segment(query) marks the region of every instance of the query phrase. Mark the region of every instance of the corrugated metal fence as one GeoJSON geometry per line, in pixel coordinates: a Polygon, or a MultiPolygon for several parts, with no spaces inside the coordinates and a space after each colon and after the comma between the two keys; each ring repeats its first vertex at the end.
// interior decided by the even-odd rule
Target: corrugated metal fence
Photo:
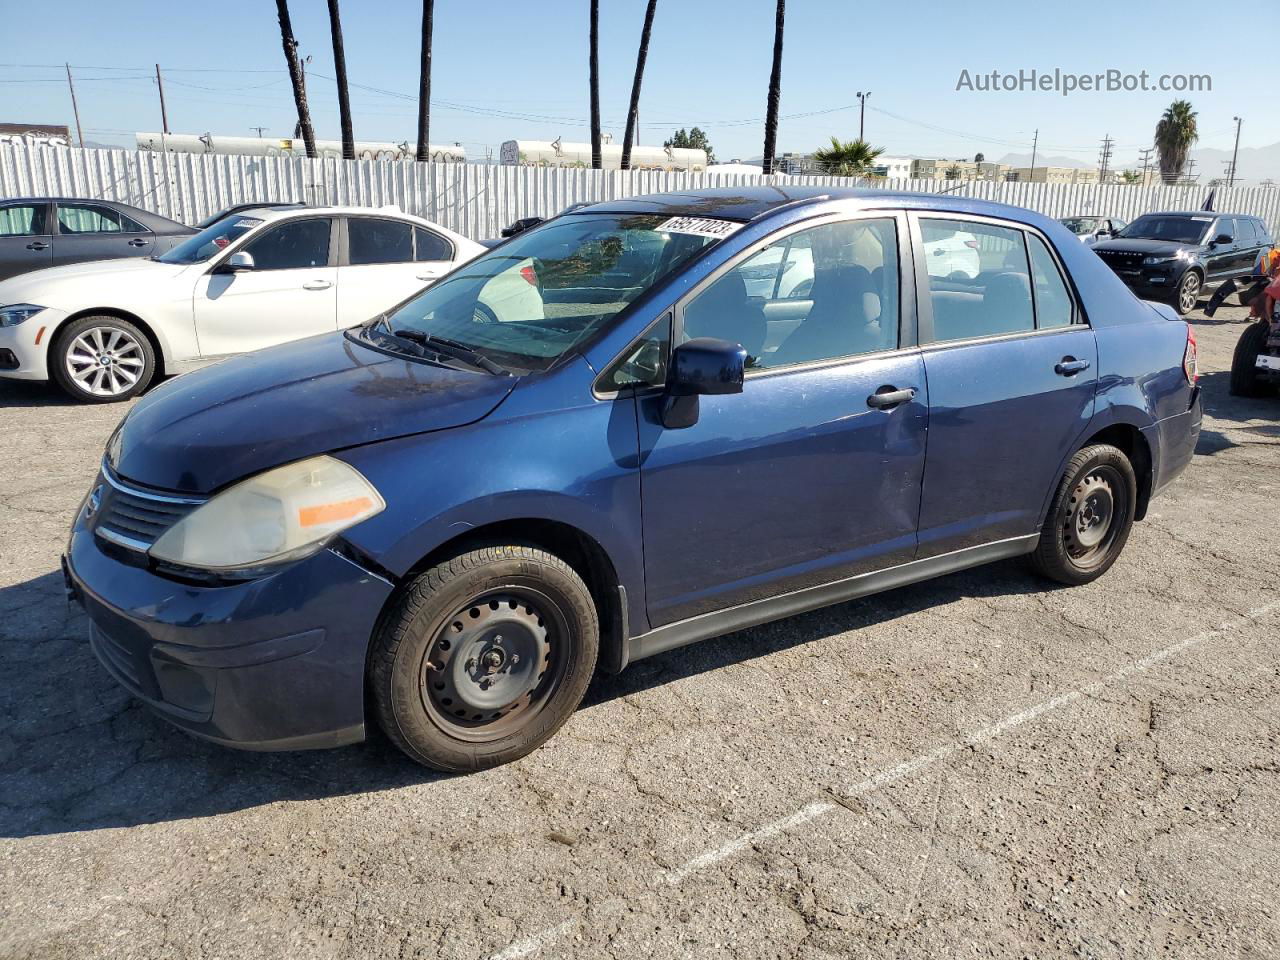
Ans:
{"type": "MultiPolygon", "coordinates": [[[[304,200],[315,204],[394,205],[476,239],[496,236],[502,227],[521,217],[554,214],[572,203],[671,190],[765,182],[852,186],[859,182],[845,178],[810,176],[767,177],[654,171],[620,171],[384,161],[205,155],[0,144],[0,198],[35,195],[56,195],[119,200],[190,224],[236,202],[304,200]]],[[[977,197],[1028,207],[1054,217],[1076,214],[1107,214],[1130,220],[1142,212],[1164,209],[1199,209],[1208,193],[1208,187],[1148,187],[1018,183],[974,181],[948,191],[955,195],[977,197]]],[[[1215,209],[1261,216],[1280,237],[1280,189],[1255,187],[1217,190],[1215,209]]],[[[915,191],[934,191],[956,185],[935,181],[891,180],[860,185],[915,191]]]]}

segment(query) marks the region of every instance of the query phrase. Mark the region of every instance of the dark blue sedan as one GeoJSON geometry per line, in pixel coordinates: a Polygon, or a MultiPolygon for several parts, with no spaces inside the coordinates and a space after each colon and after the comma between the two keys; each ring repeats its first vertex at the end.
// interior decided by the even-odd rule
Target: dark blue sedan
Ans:
{"type": "Polygon", "coordinates": [[[1201,424],[1194,337],[1168,307],[1143,303],[1061,224],[1025,210],[955,197],[783,187],[749,187],[613,200],[576,210],[514,237],[393,310],[360,327],[247,355],[171,381],[142,399],[110,440],[99,474],[75,520],[65,563],[70,589],[90,614],[92,649],[120,683],[182,729],[233,746],[282,750],[361,741],[371,717],[415,760],[450,771],[483,768],[528,754],[571,716],[596,668],[615,673],[634,660],[766,621],[1003,558],[1025,555],[1039,574],[1073,585],[1095,580],[1114,563],[1150,501],[1189,464],[1201,424]]]}

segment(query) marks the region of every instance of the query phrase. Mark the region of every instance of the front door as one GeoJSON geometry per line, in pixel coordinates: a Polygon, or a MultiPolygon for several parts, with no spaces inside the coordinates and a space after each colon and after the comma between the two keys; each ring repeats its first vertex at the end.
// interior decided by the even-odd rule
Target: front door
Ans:
{"type": "Polygon", "coordinates": [[[198,280],[193,296],[196,331],[201,357],[216,357],[241,353],[337,329],[336,316],[338,269],[331,264],[333,221],[328,218],[291,219],[265,229],[239,248],[254,258],[254,268],[233,273],[218,273],[216,267],[198,280]]]}
{"type": "Polygon", "coordinates": [[[45,223],[48,204],[41,202],[19,202],[0,205],[0,280],[52,265],[52,238],[45,223]]]}
{"type": "Polygon", "coordinates": [[[662,397],[649,397],[638,403],[647,606],[651,627],[910,560],[914,555],[928,407],[921,354],[910,344],[912,323],[900,342],[900,317],[914,315],[914,298],[899,285],[906,219],[885,215],[839,220],[787,233],[748,253],[683,302],[675,313],[675,341],[708,336],[742,343],[751,357],[742,394],[699,398],[699,418],[691,428],[667,429],[661,423],[662,397]],[[812,271],[811,282],[790,282],[796,269],[812,271]],[[760,281],[771,268],[786,284],[760,281]],[[882,402],[889,391],[900,391],[897,402],[882,402]]]}
{"type": "Polygon", "coordinates": [[[99,260],[146,256],[155,253],[154,233],[141,224],[112,207],[97,203],[60,201],[55,204],[55,235],[53,243],[53,264],[60,265],[99,260]]]}
{"type": "Polygon", "coordinates": [[[1042,511],[1065,459],[1093,414],[1097,377],[1097,345],[1063,278],[1059,263],[1041,236],[1016,225],[989,220],[915,218],[914,228],[925,247],[956,234],[975,239],[982,267],[974,278],[937,278],[918,270],[920,297],[920,339],[929,389],[930,419],[920,518],[920,558],[925,558],[968,547],[1038,533],[1042,511]]]}

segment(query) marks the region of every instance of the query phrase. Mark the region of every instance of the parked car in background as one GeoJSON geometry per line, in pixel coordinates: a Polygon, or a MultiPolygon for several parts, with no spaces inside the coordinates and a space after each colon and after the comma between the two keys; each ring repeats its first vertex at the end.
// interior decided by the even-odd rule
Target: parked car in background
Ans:
{"type": "Polygon", "coordinates": [[[1170,304],[1182,315],[1195,308],[1202,293],[1213,289],[1228,280],[1250,275],[1260,253],[1274,244],[1266,224],[1255,216],[1197,211],[1142,214],[1113,238],[1095,243],[1092,250],[1140,297],[1170,304]]]}
{"type": "Polygon", "coordinates": [[[110,201],[63,198],[22,198],[0,201],[0,280],[44,268],[84,262],[122,258],[155,256],[166,252],[196,231],[190,227],[138,208],[110,201]]]}
{"type": "Polygon", "coordinates": [[[202,220],[196,225],[196,229],[201,230],[207,228],[225,217],[255,209],[268,208],[279,210],[306,207],[306,203],[298,201],[280,202],[258,201],[260,202],[244,202],[232,205],[221,210],[202,220]]]}
{"type": "Polygon", "coordinates": [[[935,231],[926,242],[923,251],[928,274],[932,277],[974,279],[983,271],[977,239],[970,233],[961,230],[951,231],[935,231]]]}
{"type": "Polygon", "coordinates": [[[0,281],[0,377],[55,381],[75,399],[94,402],[121,400],[142,392],[156,375],[179,373],[221,358],[356,324],[388,309],[481,251],[479,244],[425,221],[388,208],[256,208],[221,220],[154,258],[78,264],[0,281]]]}
{"type": "Polygon", "coordinates": [[[113,435],[72,531],[64,566],[70,591],[87,609],[92,650],[117,681],[172,723],[220,743],[272,750],[332,746],[363,740],[370,717],[414,760],[448,770],[477,770],[524,756],[552,735],[576,709],[597,667],[609,672],[683,644],[998,559],[1026,555],[1040,574],[1071,585],[1095,581],[1119,558],[1135,521],[1191,461],[1201,423],[1194,337],[1169,308],[1142,303],[1060,224],[1029,211],[967,198],[773,184],[627,198],[592,205],[515,236],[369,324],[229,360],[158,389],[136,404],[113,435]],[[496,324],[476,311],[491,281],[534,263],[543,296],[496,324]],[[809,297],[750,296],[747,282],[804,248],[814,270],[809,297]],[[932,275],[924,249],[961,235],[993,254],[987,269],[958,280],[932,275]]]}
{"type": "Polygon", "coordinates": [[[1127,222],[1119,218],[1108,216],[1085,215],[1059,218],[1059,222],[1065,226],[1086,245],[1091,245],[1102,239],[1108,239],[1114,236],[1127,225],[1127,222]]]}

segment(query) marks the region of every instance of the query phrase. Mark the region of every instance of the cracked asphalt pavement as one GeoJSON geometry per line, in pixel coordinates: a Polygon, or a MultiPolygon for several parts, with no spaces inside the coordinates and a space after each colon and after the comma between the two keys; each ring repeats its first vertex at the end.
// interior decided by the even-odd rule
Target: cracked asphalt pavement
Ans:
{"type": "Polygon", "coordinates": [[[85,618],[65,605],[57,564],[71,518],[123,406],[78,407],[40,385],[0,384],[5,449],[0,479],[0,950],[3,958],[483,957],[704,957],[1280,957],[1280,693],[1276,655],[1280,633],[1280,400],[1228,397],[1227,373],[1243,310],[1197,319],[1207,419],[1195,462],[1136,529],[1120,562],[1100,583],[1055,589],[1007,562],[756,628],[641,662],[619,677],[598,677],[576,717],[545,747],[520,763],[481,774],[448,778],[414,767],[382,739],[339,751],[291,754],[238,753],[193,740],[156,719],[112,682],[87,649],[85,618]]]}

